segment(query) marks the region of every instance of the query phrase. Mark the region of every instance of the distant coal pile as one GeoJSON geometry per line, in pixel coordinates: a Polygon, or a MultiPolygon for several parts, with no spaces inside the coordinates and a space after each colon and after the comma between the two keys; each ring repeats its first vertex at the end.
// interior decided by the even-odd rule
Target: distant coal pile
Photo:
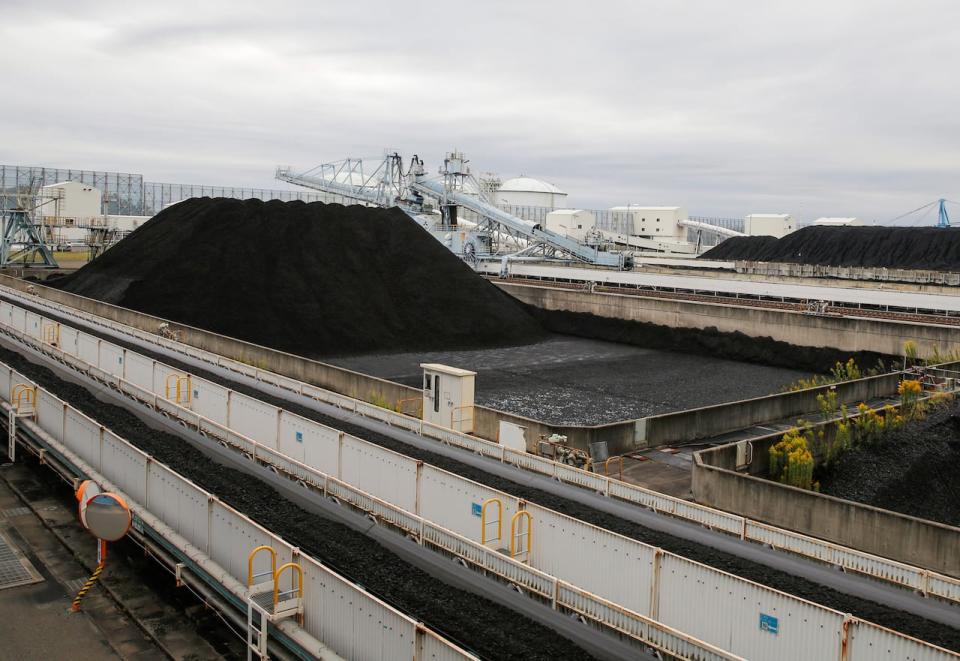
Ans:
{"type": "Polygon", "coordinates": [[[164,210],[109,251],[74,274],[50,284],[64,290],[233,337],[309,357],[343,355],[371,352],[525,344],[543,337],[538,323],[513,299],[484,280],[401,211],[318,203],[194,198],[164,210]]]}
{"type": "Polygon", "coordinates": [[[849,266],[950,271],[960,271],[960,228],[944,229],[929,227],[823,227],[814,226],[801,229],[779,239],[768,237],[738,237],[729,239],[702,255],[703,259],[732,261],[737,260],[796,263],[815,265],[849,266]]]}

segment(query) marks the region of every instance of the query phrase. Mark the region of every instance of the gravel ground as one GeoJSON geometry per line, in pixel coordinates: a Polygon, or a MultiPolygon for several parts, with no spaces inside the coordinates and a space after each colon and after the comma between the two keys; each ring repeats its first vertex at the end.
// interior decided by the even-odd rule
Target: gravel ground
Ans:
{"type": "Polygon", "coordinates": [[[874,448],[857,448],[842,456],[833,468],[824,472],[820,479],[822,493],[960,527],[960,485],[957,480],[960,470],[960,401],[927,414],[924,420],[911,423],[889,435],[882,444],[874,448]]]}
{"type": "Polygon", "coordinates": [[[554,424],[601,424],[770,394],[780,391],[784,385],[809,376],[807,372],[698,355],[648,349],[636,346],[555,334],[540,343],[524,346],[479,350],[414,352],[370,355],[327,360],[332,364],[417,387],[422,379],[421,362],[435,362],[476,371],[476,403],[554,424]]]}
{"type": "Polygon", "coordinates": [[[180,438],[151,428],[127,410],[101,401],[83,387],[62,380],[47,368],[33,364],[17,353],[0,348],[0,360],[20,371],[156,458],[343,575],[361,584],[369,591],[485,658],[496,659],[588,659],[592,657],[552,630],[533,622],[502,606],[474,594],[451,587],[405,562],[358,531],[308,512],[285,499],[271,487],[247,474],[218,464],[180,438]]]}

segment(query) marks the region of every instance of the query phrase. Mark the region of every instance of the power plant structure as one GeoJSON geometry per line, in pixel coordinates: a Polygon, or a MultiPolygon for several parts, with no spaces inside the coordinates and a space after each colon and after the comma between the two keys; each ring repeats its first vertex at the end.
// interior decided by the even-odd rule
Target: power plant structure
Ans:
{"type": "Polygon", "coordinates": [[[550,183],[523,176],[501,182],[497,175],[486,172],[475,178],[463,153],[455,151],[447,153],[437,173],[429,175],[420,156],[412,156],[405,171],[403,156],[392,152],[371,168],[365,168],[363,159],[348,158],[297,173],[290,167],[277,168],[276,179],[323,193],[330,200],[384,207],[399,206],[451,250],[472,263],[495,260],[573,261],[603,268],[629,269],[638,255],[686,258],[698,255],[704,233],[724,238],[755,233],[782,236],[796,227],[789,214],[747,216],[746,232],[691,218],[682,207],[627,205],[600,211],[564,208],[567,194],[550,183]],[[696,234],[696,242],[687,240],[690,229],[696,234]]]}

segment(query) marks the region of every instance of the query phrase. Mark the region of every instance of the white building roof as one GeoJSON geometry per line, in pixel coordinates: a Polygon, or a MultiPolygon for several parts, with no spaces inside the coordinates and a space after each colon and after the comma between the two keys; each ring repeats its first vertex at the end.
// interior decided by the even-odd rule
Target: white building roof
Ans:
{"type": "Polygon", "coordinates": [[[681,207],[675,206],[651,206],[630,205],[626,206],[611,207],[609,211],[677,211],[681,209],[681,207]]]}
{"type": "Polygon", "coordinates": [[[548,193],[562,195],[568,195],[566,193],[554,185],[548,182],[530,177],[521,176],[506,180],[500,186],[499,191],[520,192],[548,193]]]}

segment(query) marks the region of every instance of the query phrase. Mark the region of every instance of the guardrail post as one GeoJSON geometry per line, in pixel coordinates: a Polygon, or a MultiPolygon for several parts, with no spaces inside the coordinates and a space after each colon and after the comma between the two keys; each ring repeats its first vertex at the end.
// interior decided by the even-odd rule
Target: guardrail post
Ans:
{"type": "Polygon", "coordinates": [[[421,481],[424,461],[418,460],[416,464],[415,503],[414,513],[419,516],[421,512],[421,481]]]}
{"type": "Polygon", "coordinates": [[[841,626],[840,652],[839,661],[847,661],[849,657],[849,630],[854,618],[848,613],[844,615],[844,619],[841,626]]]}
{"type": "Polygon", "coordinates": [[[662,558],[664,553],[661,548],[656,548],[654,552],[653,565],[653,575],[651,583],[651,588],[649,617],[655,620],[659,618],[660,581],[662,558]]]}

